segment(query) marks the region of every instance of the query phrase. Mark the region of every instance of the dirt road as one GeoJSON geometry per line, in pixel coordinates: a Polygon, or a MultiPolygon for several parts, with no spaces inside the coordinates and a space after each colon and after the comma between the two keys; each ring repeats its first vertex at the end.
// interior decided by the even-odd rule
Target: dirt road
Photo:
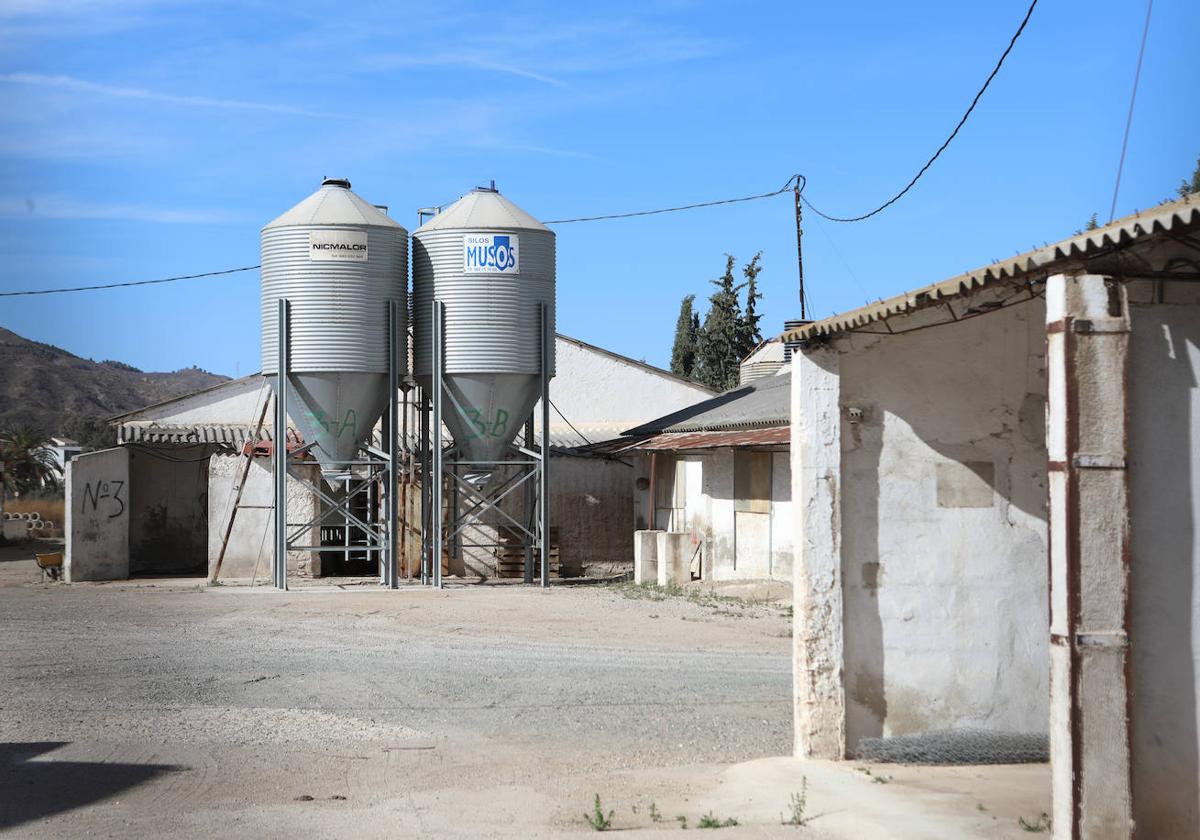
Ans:
{"type": "MultiPolygon", "coordinates": [[[[321,590],[283,594],[240,587],[207,588],[194,581],[65,586],[40,584],[31,562],[0,559],[0,831],[20,837],[214,837],[535,837],[590,831],[582,816],[599,794],[616,827],[657,831],[695,825],[715,806],[741,823],[724,836],[791,836],[778,817],[805,772],[828,805],[840,784],[860,785],[851,767],[755,761],[791,750],[790,619],[783,607],[704,598],[651,600],[621,588],[479,586],[398,592],[321,590]]],[[[995,814],[976,810],[968,789],[956,806],[984,836],[1006,836],[995,814]]],[[[842,836],[834,814],[815,821],[806,836],[842,836]]],[[[1018,768],[1013,796],[1029,785],[1018,768]]]]}

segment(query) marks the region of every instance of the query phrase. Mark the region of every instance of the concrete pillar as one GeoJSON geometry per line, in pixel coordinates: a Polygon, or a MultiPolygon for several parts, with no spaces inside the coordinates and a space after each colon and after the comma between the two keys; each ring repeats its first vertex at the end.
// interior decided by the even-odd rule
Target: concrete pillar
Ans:
{"type": "Polygon", "coordinates": [[[1062,840],[1128,838],[1132,835],[1128,660],[1129,515],[1126,458],[1127,357],[1129,338],[1129,312],[1123,284],[1097,275],[1055,275],[1046,282],[1048,404],[1047,427],[1050,539],[1051,757],[1054,837],[1062,840]]]}
{"type": "Polygon", "coordinates": [[[795,351],[792,361],[791,430],[791,470],[795,528],[793,580],[794,710],[794,751],[797,757],[840,760],[845,757],[845,700],[843,678],[843,620],[841,576],[840,467],[840,383],[837,352],[821,347],[795,351]]]}
{"type": "Polygon", "coordinates": [[[664,532],[652,530],[640,530],[635,532],[634,551],[634,583],[639,584],[655,584],[658,580],[658,564],[657,559],[658,535],[664,532]]]}
{"type": "Polygon", "coordinates": [[[690,582],[690,572],[689,567],[692,554],[692,548],[690,534],[683,532],[673,532],[657,531],[657,581],[659,586],[682,585],[690,582]]]}

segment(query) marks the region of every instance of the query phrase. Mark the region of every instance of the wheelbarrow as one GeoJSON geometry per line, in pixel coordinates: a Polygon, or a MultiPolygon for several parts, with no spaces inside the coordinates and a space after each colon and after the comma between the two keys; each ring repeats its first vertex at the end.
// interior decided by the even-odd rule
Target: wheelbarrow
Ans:
{"type": "Polygon", "coordinates": [[[52,553],[35,553],[35,559],[38,567],[42,570],[43,580],[60,580],[62,576],[63,560],[63,552],[54,552],[52,553]]]}

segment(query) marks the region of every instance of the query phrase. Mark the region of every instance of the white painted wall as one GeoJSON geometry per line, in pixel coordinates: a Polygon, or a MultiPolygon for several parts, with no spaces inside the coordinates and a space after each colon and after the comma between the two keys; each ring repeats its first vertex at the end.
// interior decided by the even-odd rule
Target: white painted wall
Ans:
{"type": "Polygon", "coordinates": [[[1134,817],[1139,837],[1200,837],[1200,636],[1200,551],[1196,539],[1200,518],[1200,305],[1132,305],[1132,330],[1130,351],[1129,458],[1131,492],[1132,558],[1131,600],[1134,817]]]}
{"type": "Polygon", "coordinates": [[[123,447],[81,454],[67,463],[65,491],[66,524],[65,579],[70,582],[122,579],[129,577],[129,526],[130,518],[128,453],[123,447]]]}
{"type": "MultiPolygon", "coordinates": [[[[713,396],[713,391],[643,364],[604,352],[571,338],[559,335],[556,342],[556,375],[550,386],[550,400],[566,418],[593,442],[618,437],[622,431],[682,409],[713,396]]],[[[550,417],[552,434],[570,434],[570,428],[552,407],[550,417]]],[[[534,416],[540,418],[540,405],[534,416]]]]}
{"type": "MultiPolygon", "coordinates": [[[[253,579],[269,583],[271,579],[271,559],[274,553],[274,478],[271,458],[259,457],[252,460],[241,498],[241,508],[237,511],[221,567],[220,580],[253,579]]],[[[208,467],[207,523],[208,527],[208,576],[212,578],[239,487],[247,460],[239,455],[218,455],[211,456],[208,467]]],[[[309,521],[317,515],[317,499],[294,477],[288,476],[288,522],[295,523],[309,521]]],[[[289,571],[319,571],[310,567],[314,553],[290,551],[288,559],[289,571]]],[[[307,472],[306,479],[313,482],[321,480],[319,470],[315,465],[291,466],[291,469],[307,472]]],[[[310,545],[319,543],[319,527],[310,530],[310,545]]]]}
{"type": "Polygon", "coordinates": [[[841,566],[844,603],[845,685],[847,749],[852,751],[859,738],[968,727],[1021,732],[1046,732],[1048,709],[1046,490],[1044,434],[1044,306],[1037,300],[957,324],[885,338],[850,336],[839,339],[841,427],[841,566]],[[850,409],[861,411],[861,420],[849,420],[850,409]]]}
{"type": "MultiPolygon", "coordinates": [[[[791,499],[790,459],[786,451],[772,452],[772,501],[770,515],[736,514],[734,495],[734,451],[731,447],[712,450],[659,454],[657,471],[668,470],[676,475],[673,458],[683,463],[684,499],[683,515],[668,524],[661,513],[657,527],[688,532],[695,556],[691,569],[712,580],[780,579],[790,581],[792,576],[793,510],[791,499]]],[[[639,523],[646,522],[650,494],[646,491],[634,493],[635,515],[639,523]]],[[[649,478],[649,457],[640,454],[635,463],[634,477],[649,478]]]]}
{"type": "MultiPolygon", "coordinates": [[[[263,402],[271,389],[263,377],[255,375],[231,381],[210,389],[173,400],[161,405],[149,407],[132,413],[125,422],[135,422],[148,424],[156,422],[166,425],[207,424],[235,424],[253,426],[257,421],[263,402]]],[[[269,412],[266,418],[266,426],[271,426],[272,416],[269,412]]]]}

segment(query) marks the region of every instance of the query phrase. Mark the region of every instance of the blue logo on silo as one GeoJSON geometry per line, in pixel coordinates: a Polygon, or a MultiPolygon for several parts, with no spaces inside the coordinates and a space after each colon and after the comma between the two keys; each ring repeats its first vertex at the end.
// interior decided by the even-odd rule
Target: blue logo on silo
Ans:
{"type": "Polygon", "coordinates": [[[519,238],[515,235],[480,235],[472,234],[464,237],[464,271],[470,273],[519,273],[519,238]]]}

